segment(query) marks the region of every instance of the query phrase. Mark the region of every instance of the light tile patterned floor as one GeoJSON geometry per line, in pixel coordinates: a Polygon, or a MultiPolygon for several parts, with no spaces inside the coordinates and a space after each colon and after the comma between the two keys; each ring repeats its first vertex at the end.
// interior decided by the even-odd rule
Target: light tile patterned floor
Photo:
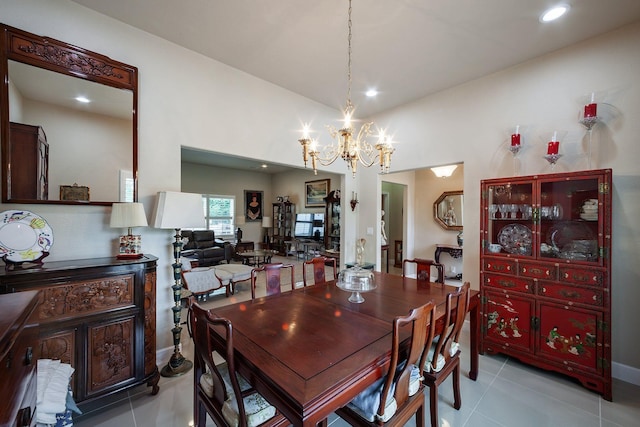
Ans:
{"type": "MultiPolygon", "coordinates": [[[[458,411],[452,408],[453,397],[451,379],[447,380],[440,388],[439,411],[441,427],[587,427],[640,426],[640,387],[618,380],[614,381],[613,402],[606,401],[597,394],[587,390],[567,377],[533,368],[503,356],[481,356],[479,378],[475,382],[468,378],[468,348],[463,348],[462,358],[463,374],[461,381],[462,395],[462,408],[458,411]]],[[[183,427],[192,426],[192,386],[193,376],[191,372],[180,378],[161,378],[159,395],[151,396],[147,387],[143,386],[112,396],[109,402],[98,408],[90,408],[81,416],[75,416],[75,427],[183,427]]],[[[213,307],[226,304],[228,300],[223,295],[210,298],[207,304],[213,307]]],[[[189,358],[191,351],[190,342],[183,328],[183,354],[189,358]]],[[[234,297],[240,299],[250,298],[250,289],[245,283],[234,297]]],[[[344,427],[346,423],[334,415],[328,420],[333,427],[344,427]]],[[[469,343],[467,327],[462,343],[469,343]]],[[[428,391],[424,391],[428,408],[428,391]]],[[[161,367],[167,361],[157,361],[161,367]]],[[[429,412],[425,420],[429,426],[429,412]]],[[[214,426],[213,422],[209,421],[208,426],[214,426]]]]}

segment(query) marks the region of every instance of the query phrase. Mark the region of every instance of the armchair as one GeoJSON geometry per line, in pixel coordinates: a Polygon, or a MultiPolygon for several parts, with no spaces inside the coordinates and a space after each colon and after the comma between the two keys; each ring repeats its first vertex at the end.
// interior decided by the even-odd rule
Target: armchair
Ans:
{"type": "Polygon", "coordinates": [[[215,239],[215,235],[213,230],[182,230],[182,237],[188,239],[182,249],[181,256],[196,260],[199,267],[204,267],[216,265],[223,261],[230,263],[234,253],[234,248],[230,243],[215,239]]]}

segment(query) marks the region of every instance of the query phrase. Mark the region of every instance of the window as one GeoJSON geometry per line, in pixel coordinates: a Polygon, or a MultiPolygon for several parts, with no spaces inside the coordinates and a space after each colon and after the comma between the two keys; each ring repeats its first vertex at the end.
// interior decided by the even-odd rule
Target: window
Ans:
{"type": "Polygon", "coordinates": [[[216,238],[233,237],[235,226],[234,222],[235,204],[235,196],[211,195],[203,195],[203,200],[207,229],[214,230],[216,238]]]}

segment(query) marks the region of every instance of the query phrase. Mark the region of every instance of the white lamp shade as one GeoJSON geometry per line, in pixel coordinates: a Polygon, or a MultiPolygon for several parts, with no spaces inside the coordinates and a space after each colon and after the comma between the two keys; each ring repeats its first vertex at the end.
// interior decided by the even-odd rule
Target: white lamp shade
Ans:
{"type": "Polygon", "coordinates": [[[238,215],[240,216],[236,216],[235,221],[236,225],[241,225],[245,224],[245,216],[243,215],[238,215]]]}
{"type": "Polygon", "coordinates": [[[115,228],[126,228],[146,226],[148,225],[143,203],[113,203],[110,221],[110,227],[115,228]]]}
{"type": "Polygon", "coordinates": [[[450,177],[457,167],[456,163],[455,165],[450,165],[438,167],[435,167],[431,168],[432,172],[437,176],[435,177],[450,177]]]}
{"type": "Polygon", "coordinates": [[[154,216],[154,227],[164,229],[201,228],[205,228],[204,209],[203,200],[201,194],[163,191],[165,192],[158,192],[154,216]]]}
{"type": "Polygon", "coordinates": [[[267,228],[273,227],[272,226],[272,218],[267,216],[264,216],[262,219],[262,227],[267,228]]]}

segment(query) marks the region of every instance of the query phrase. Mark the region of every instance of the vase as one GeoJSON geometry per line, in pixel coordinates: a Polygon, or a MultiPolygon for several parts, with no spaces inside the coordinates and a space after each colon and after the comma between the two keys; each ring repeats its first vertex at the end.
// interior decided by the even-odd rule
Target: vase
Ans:
{"type": "Polygon", "coordinates": [[[366,239],[362,238],[356,241],[356,264],[361,266],[364,265],[364,253],[365,249],[366,239]]]}
{"type": "Polygon", "coordinates": [[[457,243],[459,247],[462,247],[463,245],[463,233],[464,232],[460,231],[457,236],[457,243]]]}

